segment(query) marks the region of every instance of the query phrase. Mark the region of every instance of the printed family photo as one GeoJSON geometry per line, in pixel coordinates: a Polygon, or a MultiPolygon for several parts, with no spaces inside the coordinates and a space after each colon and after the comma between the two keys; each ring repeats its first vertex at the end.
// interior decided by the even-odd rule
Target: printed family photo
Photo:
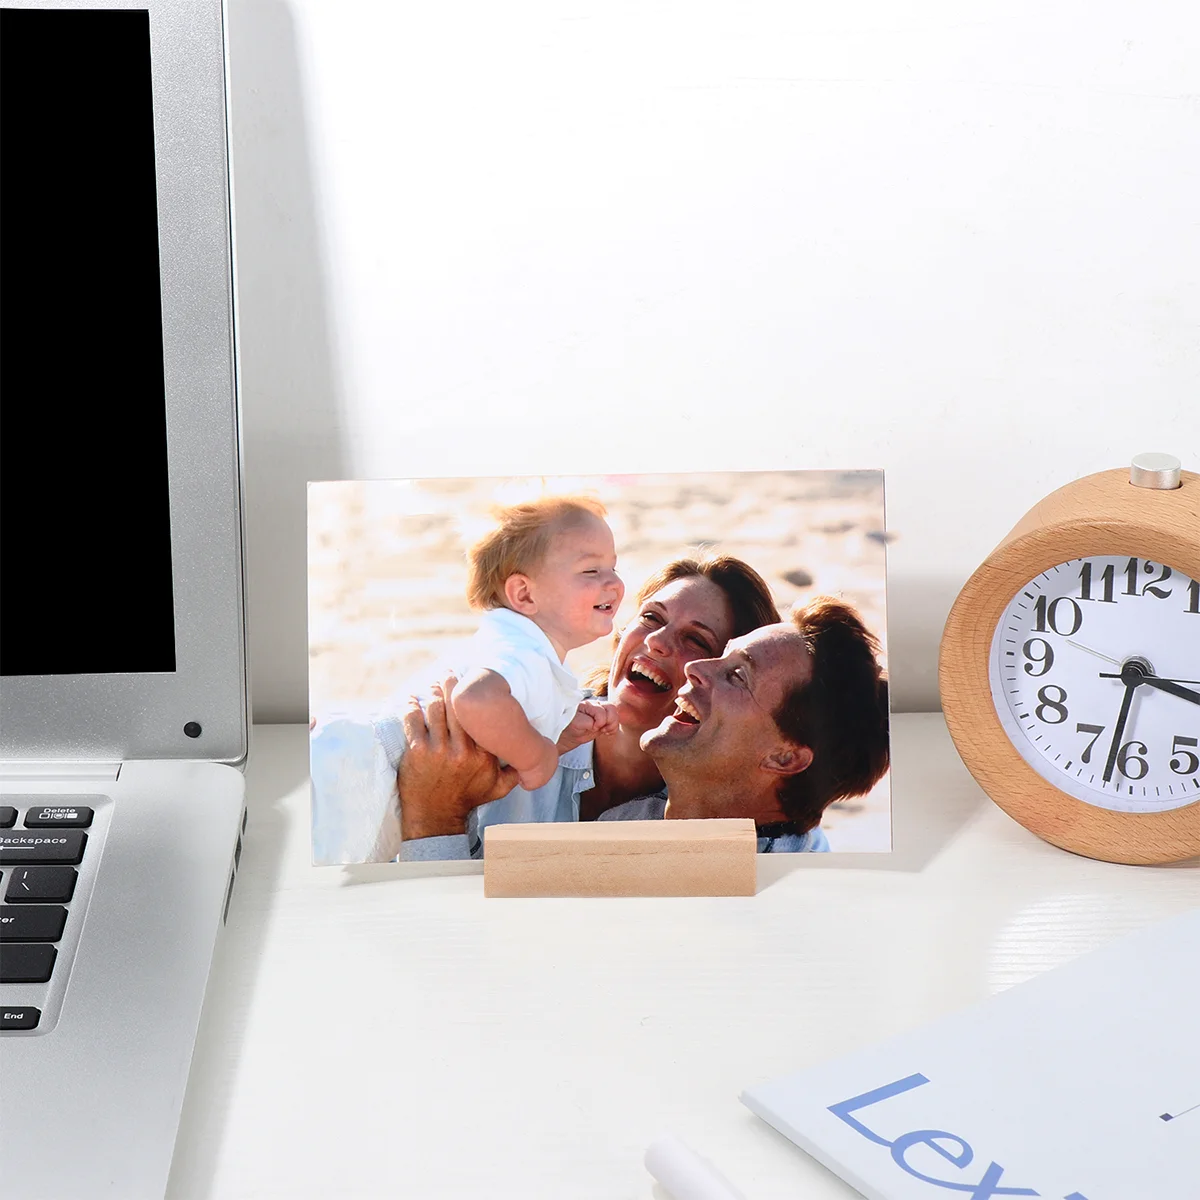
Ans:
{"type": "Polygon", "coordinates": [[[314,483],[309,485],[309,635],[313,861],[316,865],[482,858],[486,826],[500,823],[750,817],[756,822],[759,852],[889,851],[891,844],[883,475],[876,471],[792,471],[620,476],[487,478],[314,483]]]}

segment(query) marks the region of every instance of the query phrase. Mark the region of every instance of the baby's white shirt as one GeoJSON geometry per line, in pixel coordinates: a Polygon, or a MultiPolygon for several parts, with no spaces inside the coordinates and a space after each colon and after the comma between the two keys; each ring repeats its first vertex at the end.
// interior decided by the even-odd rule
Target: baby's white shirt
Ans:
{"type": "Polygon", "coordinates": [[[487,668],[503,677],[533,728],[555,743],[573,718],[584,695],[573,673],[562,664],[550,640],[535,622],[506,608],[498,608],[484,613],[476,632],[465,645],[460,668],[460,678],[470,671],[487,668]]]}

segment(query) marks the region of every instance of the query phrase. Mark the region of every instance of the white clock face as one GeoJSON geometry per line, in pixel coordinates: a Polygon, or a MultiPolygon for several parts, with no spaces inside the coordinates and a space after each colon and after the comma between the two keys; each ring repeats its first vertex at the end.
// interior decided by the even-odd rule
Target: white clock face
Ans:
{"type": "Polygon", "coordinates": [[[1200,800],[1200,583],[1167,566],[1143,559],[1121,556],[1078,559],[1050,568],[1019,591],[1006,608],[993,636],[989,668],[992,696],[1003,727],[1021,756],[1046,780],[1077,799],[1111,810],[1136,813],[1166,811],[1200,800]]]}

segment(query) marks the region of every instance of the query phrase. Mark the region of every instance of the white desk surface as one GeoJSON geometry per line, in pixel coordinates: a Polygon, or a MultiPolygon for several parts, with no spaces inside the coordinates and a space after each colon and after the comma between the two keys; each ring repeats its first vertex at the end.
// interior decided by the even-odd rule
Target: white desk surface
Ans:
{"type": "Polygon", "coordinates": [[[1039,842],[988,801],[959,763],[939,715],[906,715],[894,722],[894,854],[763,856],[757,897],[732,899],[484,900],[478,866],[461,864],[456,875],[432,876],[424,866],[310,867],[306,730],[301,726],[256,726],[247,778],[249,817],[242,866],[202,1020],[168,1194],[180,1198],[524,1197],[662,1200],[641,1162],[647,1143],[670,1130],[707,1157],[751,1200],[845,1200],[857,1194],[748,1112],[737,1100],[743,1086],[892,1035],[991,994],[1151,922],[1200,904],[1200,862],[1160,869],[1117,866],[1076,857],[1039,842]]]}

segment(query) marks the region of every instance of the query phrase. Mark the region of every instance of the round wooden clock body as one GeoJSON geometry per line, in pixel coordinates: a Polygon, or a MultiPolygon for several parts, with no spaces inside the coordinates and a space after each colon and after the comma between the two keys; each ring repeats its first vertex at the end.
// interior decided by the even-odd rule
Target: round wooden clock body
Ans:
{"type": "Polygon", "coordinates": [[[1025,827],[1059,847],[1106,861],[1142,864],[1176,861],[1200,854],[1200,475],[1183,471],[1179,488],[1164,490],[1134,486],[1127,470],[1111,470],[1081,479],[1054,492],[1032,509],[970,578],[952,608],[941,643],[939,682],[946,723],[963,761],[990,797],[1025,827]]]}

